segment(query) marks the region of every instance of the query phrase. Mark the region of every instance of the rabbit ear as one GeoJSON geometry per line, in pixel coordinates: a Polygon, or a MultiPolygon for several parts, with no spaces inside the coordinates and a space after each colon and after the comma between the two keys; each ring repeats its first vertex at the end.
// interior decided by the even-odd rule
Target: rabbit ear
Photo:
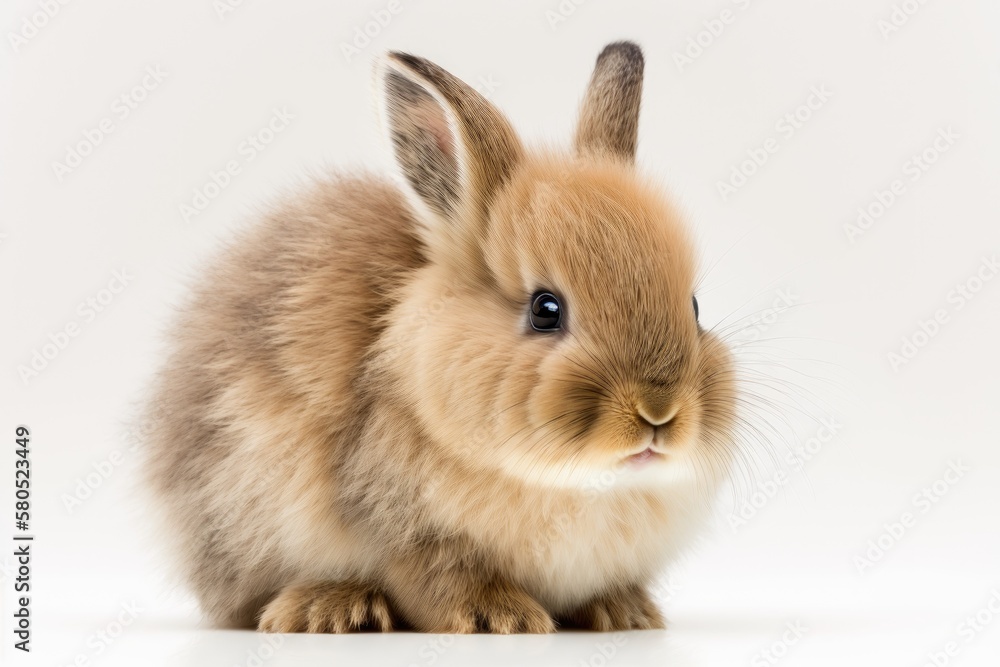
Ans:
{"type": "Polygon", "coordinates": [[[449,222],[452,228],[471,219],[482,221],[497,190],[507,179],[521,156],[521,144],[506,118],[480,94],[454,76],[429,61],[403,53],[391,52],[382,62],[377,73],[383,121],[396,159],[403,176],[431,217],[449,222]]]}
{"type": "Polygon", "coordinates": [[[630,162],[634,161],[636,149],[644,60],[641,50],[635,43],[624,41],[607,45],[599,55],[581,110],[575,138],[575,147],[578,153],[610,154],[630,162]]]}

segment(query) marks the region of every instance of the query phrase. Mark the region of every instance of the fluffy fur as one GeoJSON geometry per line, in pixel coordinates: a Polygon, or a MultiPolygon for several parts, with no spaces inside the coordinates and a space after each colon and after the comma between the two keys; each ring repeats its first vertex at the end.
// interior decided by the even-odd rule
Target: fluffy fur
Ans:
{"type": "Polygon", "coordinates": [[[618,42],[601,53],[583,105],[573,150],[561,154],[526,150],[502,114],[468,86],[429,61],[392,53],[378,67],[382,116],[405,186],[372,177],[332,177],[275,211],[230,247],[207,271],[173,333],[174,349],[160,376],[151,410],[149,484],[166,508],[184,572],[206,613],[217,622],[278,631],[339,632],[400,627],[437,632],[549,632],[561,624],[604,630],[662,627],[663,621],[645,588],[685,543],[731,463],[734,386],[729,353],[697,320],[691,304],[695,267],[691,246],[676,212],[633,167],[643,58],[636,45],[618,42]],[[557,294],[564,308],[562,330],[548,334],[530,330],[527,314],[532,294],[540,289],[557,294]]]}

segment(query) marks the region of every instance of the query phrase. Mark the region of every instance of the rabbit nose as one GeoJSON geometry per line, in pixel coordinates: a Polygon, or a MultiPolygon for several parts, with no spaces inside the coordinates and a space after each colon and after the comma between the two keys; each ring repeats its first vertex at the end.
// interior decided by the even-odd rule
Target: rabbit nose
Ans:
{"type": "Polygon", "coordinates": [[[652,410],[647,406],[640,404],[637,408],[638,415],[641,420],[655,429],[659,427],[667,424],[674,419],[678,411],[677,406],[663,406],[658,410],[652,410]]]}

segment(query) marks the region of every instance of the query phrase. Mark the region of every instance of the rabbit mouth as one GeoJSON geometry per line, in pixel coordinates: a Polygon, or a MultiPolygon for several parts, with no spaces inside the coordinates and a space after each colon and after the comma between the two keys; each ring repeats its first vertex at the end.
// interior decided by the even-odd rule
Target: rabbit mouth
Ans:
{"type": "Polygon", "coordinates": [[[656,461],[665,460],[666,456],[661,452],[655,451],[652,447],[648,447],[638,453],[631,455],[626,458],[626,463],[632,466],[644,466],[656,461]]]}

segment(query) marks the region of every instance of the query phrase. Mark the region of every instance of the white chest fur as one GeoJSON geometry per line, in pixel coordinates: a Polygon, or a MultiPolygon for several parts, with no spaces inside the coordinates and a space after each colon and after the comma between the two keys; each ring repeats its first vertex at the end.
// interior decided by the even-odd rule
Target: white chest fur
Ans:
{"type": "Polygon", "coordinates": [[[602,492],[556,492],[550,489],[519,493],[515,496],[496,494],[483,498],[479,504],[477,520],[464,527],[475,538],[496,548],[503,558],[502,567],[553,613],[566,611],[615,584],[626,585],[648,583],[686,546],[703,513],[693,506],[694,491],[685,484],[675,484],[666,489],[618,489],[602,492]]]}

